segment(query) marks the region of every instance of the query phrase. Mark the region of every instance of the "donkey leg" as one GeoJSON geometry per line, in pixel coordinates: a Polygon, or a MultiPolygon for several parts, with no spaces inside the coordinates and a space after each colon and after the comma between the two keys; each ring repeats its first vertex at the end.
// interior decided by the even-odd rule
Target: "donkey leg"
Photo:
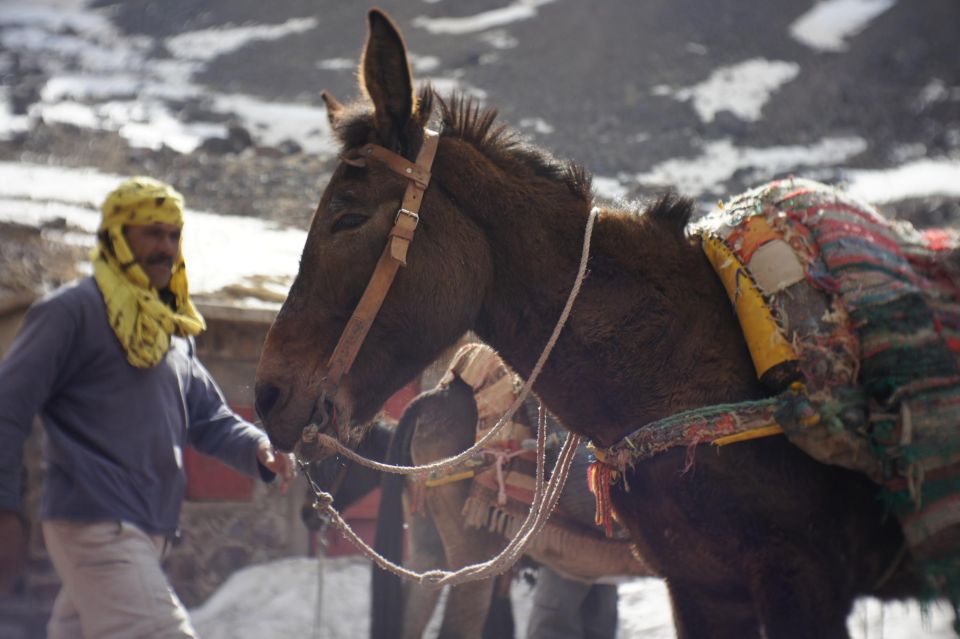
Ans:
{"type": "MultiPolygon", "coordinates": [[[[406,564],[410,569],[419,572],[445,567],[447,562],[441,541],[431,517],[422,513],[415,513],[407,515],[408,529],[408,556],[406,564]]],[[[406,582],[406,600],[404,606],[404,623],[401,635],[403,639],[421,639],[436,607],[441,591],[435,588],[426,588],[416,583],[406,582]]]]}
{"type": "MultiPolygon", "coordinates": [[[[449,569],[454,570],[485,561],[494,555],[506,544],[506,540],[484,529],[465,526],[461,513],[469,492],[469,486],[465,481],[429,489],[427,496],[427,501],[443,545],[449,569]]],[[[450,588],[444,610],[442,625],[439,638],[480,638],[489,609],[495,580],[491,579],[466,583],[450,588]]]]}
{"type": "Polygon", "coordinates": [[[678,639],[757,639],[761,637],[760,625],[749,590],[744,587],[727,587],[719,590],[681,581],[670,580],[667,584],[671,599],[674,619],[678,639]]]}
{"type": "Polygon", "coordinates": [[[407,583],[404,624],[400,636],[404,639],[421,639],[436,607],[440,594],[440,589],[427,588],[415,583],[407,583]]]}
{"type": "Polygon", "coordinates": [[[495,582],[494,577],[477,581],[457,585],[450,588],[444,609],[444,613],[438,639],[482,639],[484,624],[489,608],[495,582]]]}

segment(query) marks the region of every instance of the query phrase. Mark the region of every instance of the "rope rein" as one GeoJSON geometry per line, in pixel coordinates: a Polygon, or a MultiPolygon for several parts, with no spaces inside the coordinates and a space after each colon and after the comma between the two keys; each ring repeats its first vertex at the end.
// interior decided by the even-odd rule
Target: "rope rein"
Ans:
{"type": "MultiPolygon", "coordinates": [[[[456,571],[434,570],[419,573],[390,562],[362,540],[333,507],[333,496],[320,488],[309,474],[303,460],[297,460],[315,496],[313,507],[320,515],[326,515],[348,540],[380,568],[430,587],[439,587],[474,581],[501,573],[514,564],[535,536],[542,530],[560,497],[581,437],[569,432],[554,465],[549,482],[545,481],[546,449],[546,421],[545,412],[541,405],[538,417],[537,466],[534,495],[530,511],[517,533],[500,553],[486,562],[466,566],[456,571]]],[[[512,405],[499,421],[475,444],[458,455],[424,465],[404,466],[380,463],[361,456],[326,433],[316,433],[317,442],[354,462],[379,471],[404,475],[420,475],[445,469],[458,464],[477,453],[508,423],[525,400],[555,345],[568,319],[586,273],[593,228],[599,209],[595,207],[590,211],[585,228],[582,250],[577,275],[557,323],[530,375],[512,405]]]]}
{"type": "MultiPolygon", "coordinates": [[[[531,509],[516,535],[499,554],[485,562],[469,565],[455,571],[436,569],[421,573],[407,569],[388,560],[366,544],[332,506],[332,496],[322,491],[308,474],[306,475],[316,497],[313,507],[323,514],[327,514],[332,522],[351,543],[376,565],[401,577],[417,582],[426,587],[438,588],[448,585],[456,585],[500,574],[514,564],[532,540],[544,527],[559,498],[568,476],[571,463],[581,439],[579,435],[569,434],[560,452],[551,474],[549,482],[544,482],[545,449],[542,443],[545,439],[546,421],[544,412],[538,427],[538,457],[536,485],[531,509]]],[[[301,461],[301,468],[306,472],[306,468],[301,461]]]]}

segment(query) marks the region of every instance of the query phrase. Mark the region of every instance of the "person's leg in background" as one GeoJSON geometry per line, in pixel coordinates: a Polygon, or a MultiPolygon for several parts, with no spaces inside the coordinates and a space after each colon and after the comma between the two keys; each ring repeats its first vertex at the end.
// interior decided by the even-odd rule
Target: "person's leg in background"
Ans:
{"type": "Polygon", "coordinates": [[[614,639],[617,633],[618,621],[618,586],[611,584],[593,584],[581,605],[581,616],[584,632],[582,636],[586,639],[614,639]]]}
{"type": "Polygon", "coordinates": [[[534,589],[533,602],[527,628],[527,639],[583,639],[584,629],[581,617],[581,605],[591,589],[591,584],[563,577],[548,567],[541,565],[537,571],[536,584],[534,589]]]}

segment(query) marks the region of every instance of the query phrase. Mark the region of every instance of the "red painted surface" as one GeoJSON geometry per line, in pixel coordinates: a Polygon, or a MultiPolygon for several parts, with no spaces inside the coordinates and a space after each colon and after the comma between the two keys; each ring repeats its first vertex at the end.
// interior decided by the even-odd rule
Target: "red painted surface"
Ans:
{"type": "Polygon", "coordinates": [[[252,497],[254,479],[242,474],[213,458],[198,452],[191,447],[184,450],[184,463],[187,475],[186,499],[196,501],[249,501],[252,497]]]}
{"type": "MultiPolygon", "coordinates": [[[[209,456],[200,453],[191,447],[184,449],[184,464],[187,476],[186,499],[196,501],[251,501],[255,479],[245,475],[209,456]]],[[[254,411],[251,406],[232,406],[233,410],[245,419],[252,420],[254,411]]]]}
{"type": "Polygon", "coordinates": [[[407,405],[419,392],[419,381],[414,381],[403,387],[392,396],[387,401],[384,405],[384,412],[393,419],[399,419],[407,405]]]}
{"type": "MultiPolygon", "coordinates": [[[[373,546],[376,526],[376,519],[380,496],[380,490],[376,489],[344,511],[341,515],[353,529],[368,545],[373,546]]],[[[358,554],[359,552],[351,542],[344,538],[338,529],[331,527],[326,531],[326,555],[331,557],[345,555],[358,554]]]]}

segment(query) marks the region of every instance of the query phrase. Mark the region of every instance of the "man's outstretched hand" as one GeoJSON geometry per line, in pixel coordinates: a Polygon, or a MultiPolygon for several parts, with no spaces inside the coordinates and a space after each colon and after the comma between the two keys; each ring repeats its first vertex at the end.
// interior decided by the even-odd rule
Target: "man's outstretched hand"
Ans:
{"type": "Polygon", "coordinates": [[[295,460],[293,454],[278,452],[268,441],[262,441],[257,451],[257,457],[260,464],[277,475],[280,481],[280,489],[281,493],[285,493],[296,472],[295,460]]]}

